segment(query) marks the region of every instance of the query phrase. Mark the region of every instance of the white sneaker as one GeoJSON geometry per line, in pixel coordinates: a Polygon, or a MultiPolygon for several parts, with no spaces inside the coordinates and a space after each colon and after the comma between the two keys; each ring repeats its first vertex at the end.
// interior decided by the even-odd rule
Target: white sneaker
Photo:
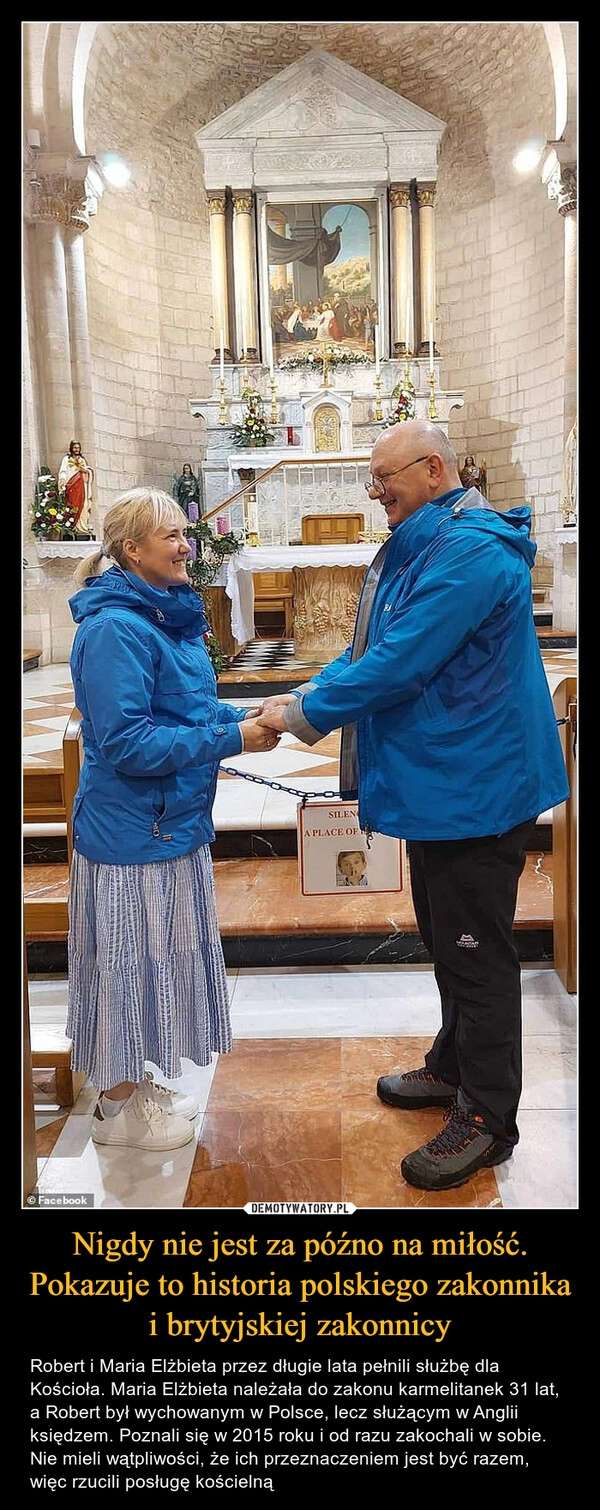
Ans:
{"type": "Polygon", "coordinates": [[[194,1138],[194,1127],[188,1119],[164,1110],[157,1102],[144,1093],[137,1090],[132,1095],[121,1112],[107,1118],[103,1117],[99,1104],[96,1108],[92,1121],[92,1139],[94,1143],[106,1146],[125,1146],[157,1153],[183,1146],[194,1138]]]}
{"type": "Polygon", "coordinates": [[[151,1072],[147,1071],[138,1089],[162,1107],[165,1112],[193,1120],[199,1115],[199,1105],[192,1095],[172,1090],[155,1080],[151,1072]]]}

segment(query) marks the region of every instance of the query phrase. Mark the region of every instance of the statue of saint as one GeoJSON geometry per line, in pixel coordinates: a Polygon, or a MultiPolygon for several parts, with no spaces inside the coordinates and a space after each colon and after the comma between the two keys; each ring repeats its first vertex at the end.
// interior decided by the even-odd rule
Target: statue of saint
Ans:
{"type": "Polygon", "coordinates": [[[57,479],[59,492],[75,512],[74,534],[86,539],[90,538],[90,514],[93,473],[82,453],[80,441],[71,439],[68,450],[61,460],[57,479]]]}
{"type": "Polygon", "coordinates": [[[482,495],[487,498],[487,473],[484,458],[482,464],[478,466],[473,455],[469,454],[465,458],[463,466],[459,473],[461,481],[466,488],[472,487],[477,488],[482,495]]]}
{"type": "Polygon", "coordinates": [[[199,483],[189,463],[183,463],[181,474],[174,484],[173,493],[176,500],[184,510],[190,520],[195,522],[198,518],[200,499],[199,483]]]}

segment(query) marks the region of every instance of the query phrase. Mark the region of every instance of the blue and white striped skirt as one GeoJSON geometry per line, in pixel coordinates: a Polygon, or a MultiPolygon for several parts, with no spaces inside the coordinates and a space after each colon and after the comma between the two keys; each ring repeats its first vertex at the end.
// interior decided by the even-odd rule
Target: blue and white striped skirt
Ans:
{"type": "Polygon", "coordinates": [[[209,846],[203,846],[193,853],[162,862],[127,865],[95,863],[75,852],[72,860],[69,909],[67,1034],[73,1041],[73,1069],[85,1072],[95,1087],[104,1090],[121,1082],[141,1080],[148,1060],[158,1067],[169,1080],[182,1075],[182,1055],[199,1065],[209,1065],[212,1053],[230,1052],[232,1045],[228,989],[217,917],[212,859],[209,846]]]}

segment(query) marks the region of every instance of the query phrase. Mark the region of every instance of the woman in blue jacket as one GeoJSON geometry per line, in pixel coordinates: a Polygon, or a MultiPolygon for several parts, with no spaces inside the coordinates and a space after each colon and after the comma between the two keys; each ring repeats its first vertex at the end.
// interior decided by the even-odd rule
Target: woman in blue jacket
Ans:
{"type": "Polygon", "coordinates": [[[518,1140],[517,1111],[521,1090],[521,988],[519,959],[512,934],[519,880],[537,817],[568,797],[567,775],[533,618],[531,574],[536,548],[530,538],[531,512],[526,506],[497,514],[477,489],[462,487],[455,453],[445,433],[431,421],[413,419],[394,426],[378,438],[372,451],[369,493],[383,503],[391,533],[369,567],[359,603],[352,647],[294,694],[265,701],[263,720],[311,745],[341,726],[340,787],[343,797],[357,797],[360,828],[407,839],[413,904],[420,933],[433,962],[441,999],[442,1025],[422,1068],[379,1078],[379,1099],[404,1111],[437,1105],[447,1108],[447,1125],[436,1137],[401,1160],[402,1177],[420,1188],[443,1190],[464,1184],[478,1169],[507,1160],[518,1140]]]}
{"type": "Polygon", "coordinates": [[[76,705],[82,716],[83,764],[73,811],[73,857],[70,881],[68,1035],[73,1039],[73,1068],[86,1073],[100,1093],[91,1125],[95,1143],[159,1151],[184,1145],[194,1136],[193,1119],[199,1109],[191,1097],[175,1096],[145,1071],[149,1060],[170,1080],[182,1075],[181,1056],[206,1066],[213,1052],[229,1052],[232,1044],[226,975],[217,920],[210,844],[215,836],[211,815],[220,761],[242,752],[272,749],[278,738],[247,712],[217,701],[214,670],[203,639],[209,628],[201,601],[188,580],[187,516],[171,496],[160,491],[137,488],[120,496],[105,516],[103,546],[82,564],[75,579],[86,584],[69,602],[77,627],[70,660],[76,705]]]}

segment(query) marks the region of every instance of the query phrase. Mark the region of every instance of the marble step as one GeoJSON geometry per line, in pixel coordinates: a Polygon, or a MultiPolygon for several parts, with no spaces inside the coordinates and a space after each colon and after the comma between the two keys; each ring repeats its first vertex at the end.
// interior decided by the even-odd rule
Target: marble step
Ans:
{"type": "MultiPolygon", "coordinates": [[[[404,891],[397,893],[306,897],[299,894],[297,860],[292,855],[269,858],[233,858],[214,861],[217,908],[226,962],[232,966],[267,964],[426,962],[428,958],[417,929],[408,875],[404,891]]],[[[28,909],[27,938],[35,941],[28,944],[31,973],[60,969],[59,961],[65,957],[68,875],[67,865],[49,864],[24,866],[24,891],[28,909]]],[[[553,902],[552,854],[536,852],[529,855],[519,885],[514,937],[522,959],[552,959],[553,902]]]]}

